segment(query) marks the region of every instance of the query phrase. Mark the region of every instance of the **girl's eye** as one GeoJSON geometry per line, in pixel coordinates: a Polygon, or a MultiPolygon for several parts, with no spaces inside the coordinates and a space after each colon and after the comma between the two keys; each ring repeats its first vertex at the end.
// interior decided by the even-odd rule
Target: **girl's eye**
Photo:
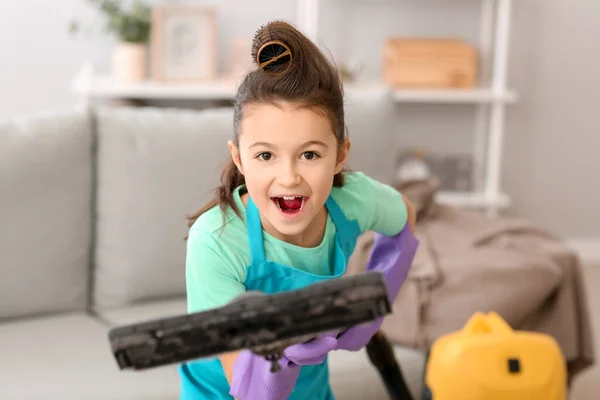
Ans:
{"type": "Polygon", "coordinates": [[[318,154],[314,152],[310,151],[303,153],[303,157],[308,160],[313,160],[317,158],[318,158],[318,154]]]}
{"type": "Polygon", "coordinates": [[[268,161],[270,160],[272,156],[271,153],[265,152],[258,154],[257,158],[263,161],[268,161]]]}

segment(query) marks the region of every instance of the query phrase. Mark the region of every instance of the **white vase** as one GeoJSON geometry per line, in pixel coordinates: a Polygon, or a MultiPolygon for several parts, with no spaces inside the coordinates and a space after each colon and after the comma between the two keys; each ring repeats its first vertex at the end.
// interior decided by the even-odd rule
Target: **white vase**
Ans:
{"type": "Polygon", "coordinates": [[[123,82],[137,82],[146,79],[148,70],[147,61],[148,50],[146,45],[142,44],[121,42],[114,48],[112,56],[112,70],[114,78],[118,81],[123,82]]]}

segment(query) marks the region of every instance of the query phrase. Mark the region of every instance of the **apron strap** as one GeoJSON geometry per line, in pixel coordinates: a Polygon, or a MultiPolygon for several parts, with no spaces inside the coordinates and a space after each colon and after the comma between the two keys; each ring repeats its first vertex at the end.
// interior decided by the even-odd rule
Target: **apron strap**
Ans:
{"type": "Polygon", "coordinates": [[[247,207],[248,236],[252,262],[252,265],[257,265],[265,261],[265,255],[262,230],[259,211],[250,196],[249,198],[248,196],[247,207]]]}
{"type": "Polygon", "coordinates": [[[330,195],[326,201],[325,205],[326,205],[328,212],[332,219],[337,230],[346,224],[348,220],[336,201],[335,201],[331,195],[330,195]]]}

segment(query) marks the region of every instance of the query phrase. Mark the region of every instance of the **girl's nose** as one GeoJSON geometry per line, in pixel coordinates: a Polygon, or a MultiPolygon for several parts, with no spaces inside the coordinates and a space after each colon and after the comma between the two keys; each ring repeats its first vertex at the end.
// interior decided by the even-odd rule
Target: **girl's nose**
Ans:
{"type": "Polygon", "coordinates": [[[292,187],[298,185],[301,181],[301,177],[297,170],[297,169],[293,163],[287,163],[286,165],[281,167],[278,176],[278,183],[283,186],[288,187],[292,187]]]}

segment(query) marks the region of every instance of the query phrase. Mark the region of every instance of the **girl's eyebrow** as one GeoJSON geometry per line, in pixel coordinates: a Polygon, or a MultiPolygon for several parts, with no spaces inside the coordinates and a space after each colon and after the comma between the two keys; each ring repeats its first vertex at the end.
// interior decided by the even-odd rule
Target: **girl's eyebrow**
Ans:
{"type": "MultiPolygon", "coordinates": [[[[327,147],[327,144],[325,142],[317,140],[312,140],[305,143],[301,146],[301,148],[310,147],[308,146],[316,145],[324,147],[327,147]]],[[[260,146],[262,146],[272,148],[276,148],[276,146],[272,144],[265,142],[256,142],[249,146],[249,148],[260,146]]]]}
{"type": "Polygon", "coordinates": [[[249,146],[249,148],[251,148],[260,146],[269,147],[277,147],[273,145],[266,142],[256,142],[249,146]]]}
{"type": "Polygon", "coordinates": [[[313,140],[305,143],[302,147],[308,147],[314,145],[325,147],[327,147],[327,145],[325,142],[317,140],[313,140]]]}

